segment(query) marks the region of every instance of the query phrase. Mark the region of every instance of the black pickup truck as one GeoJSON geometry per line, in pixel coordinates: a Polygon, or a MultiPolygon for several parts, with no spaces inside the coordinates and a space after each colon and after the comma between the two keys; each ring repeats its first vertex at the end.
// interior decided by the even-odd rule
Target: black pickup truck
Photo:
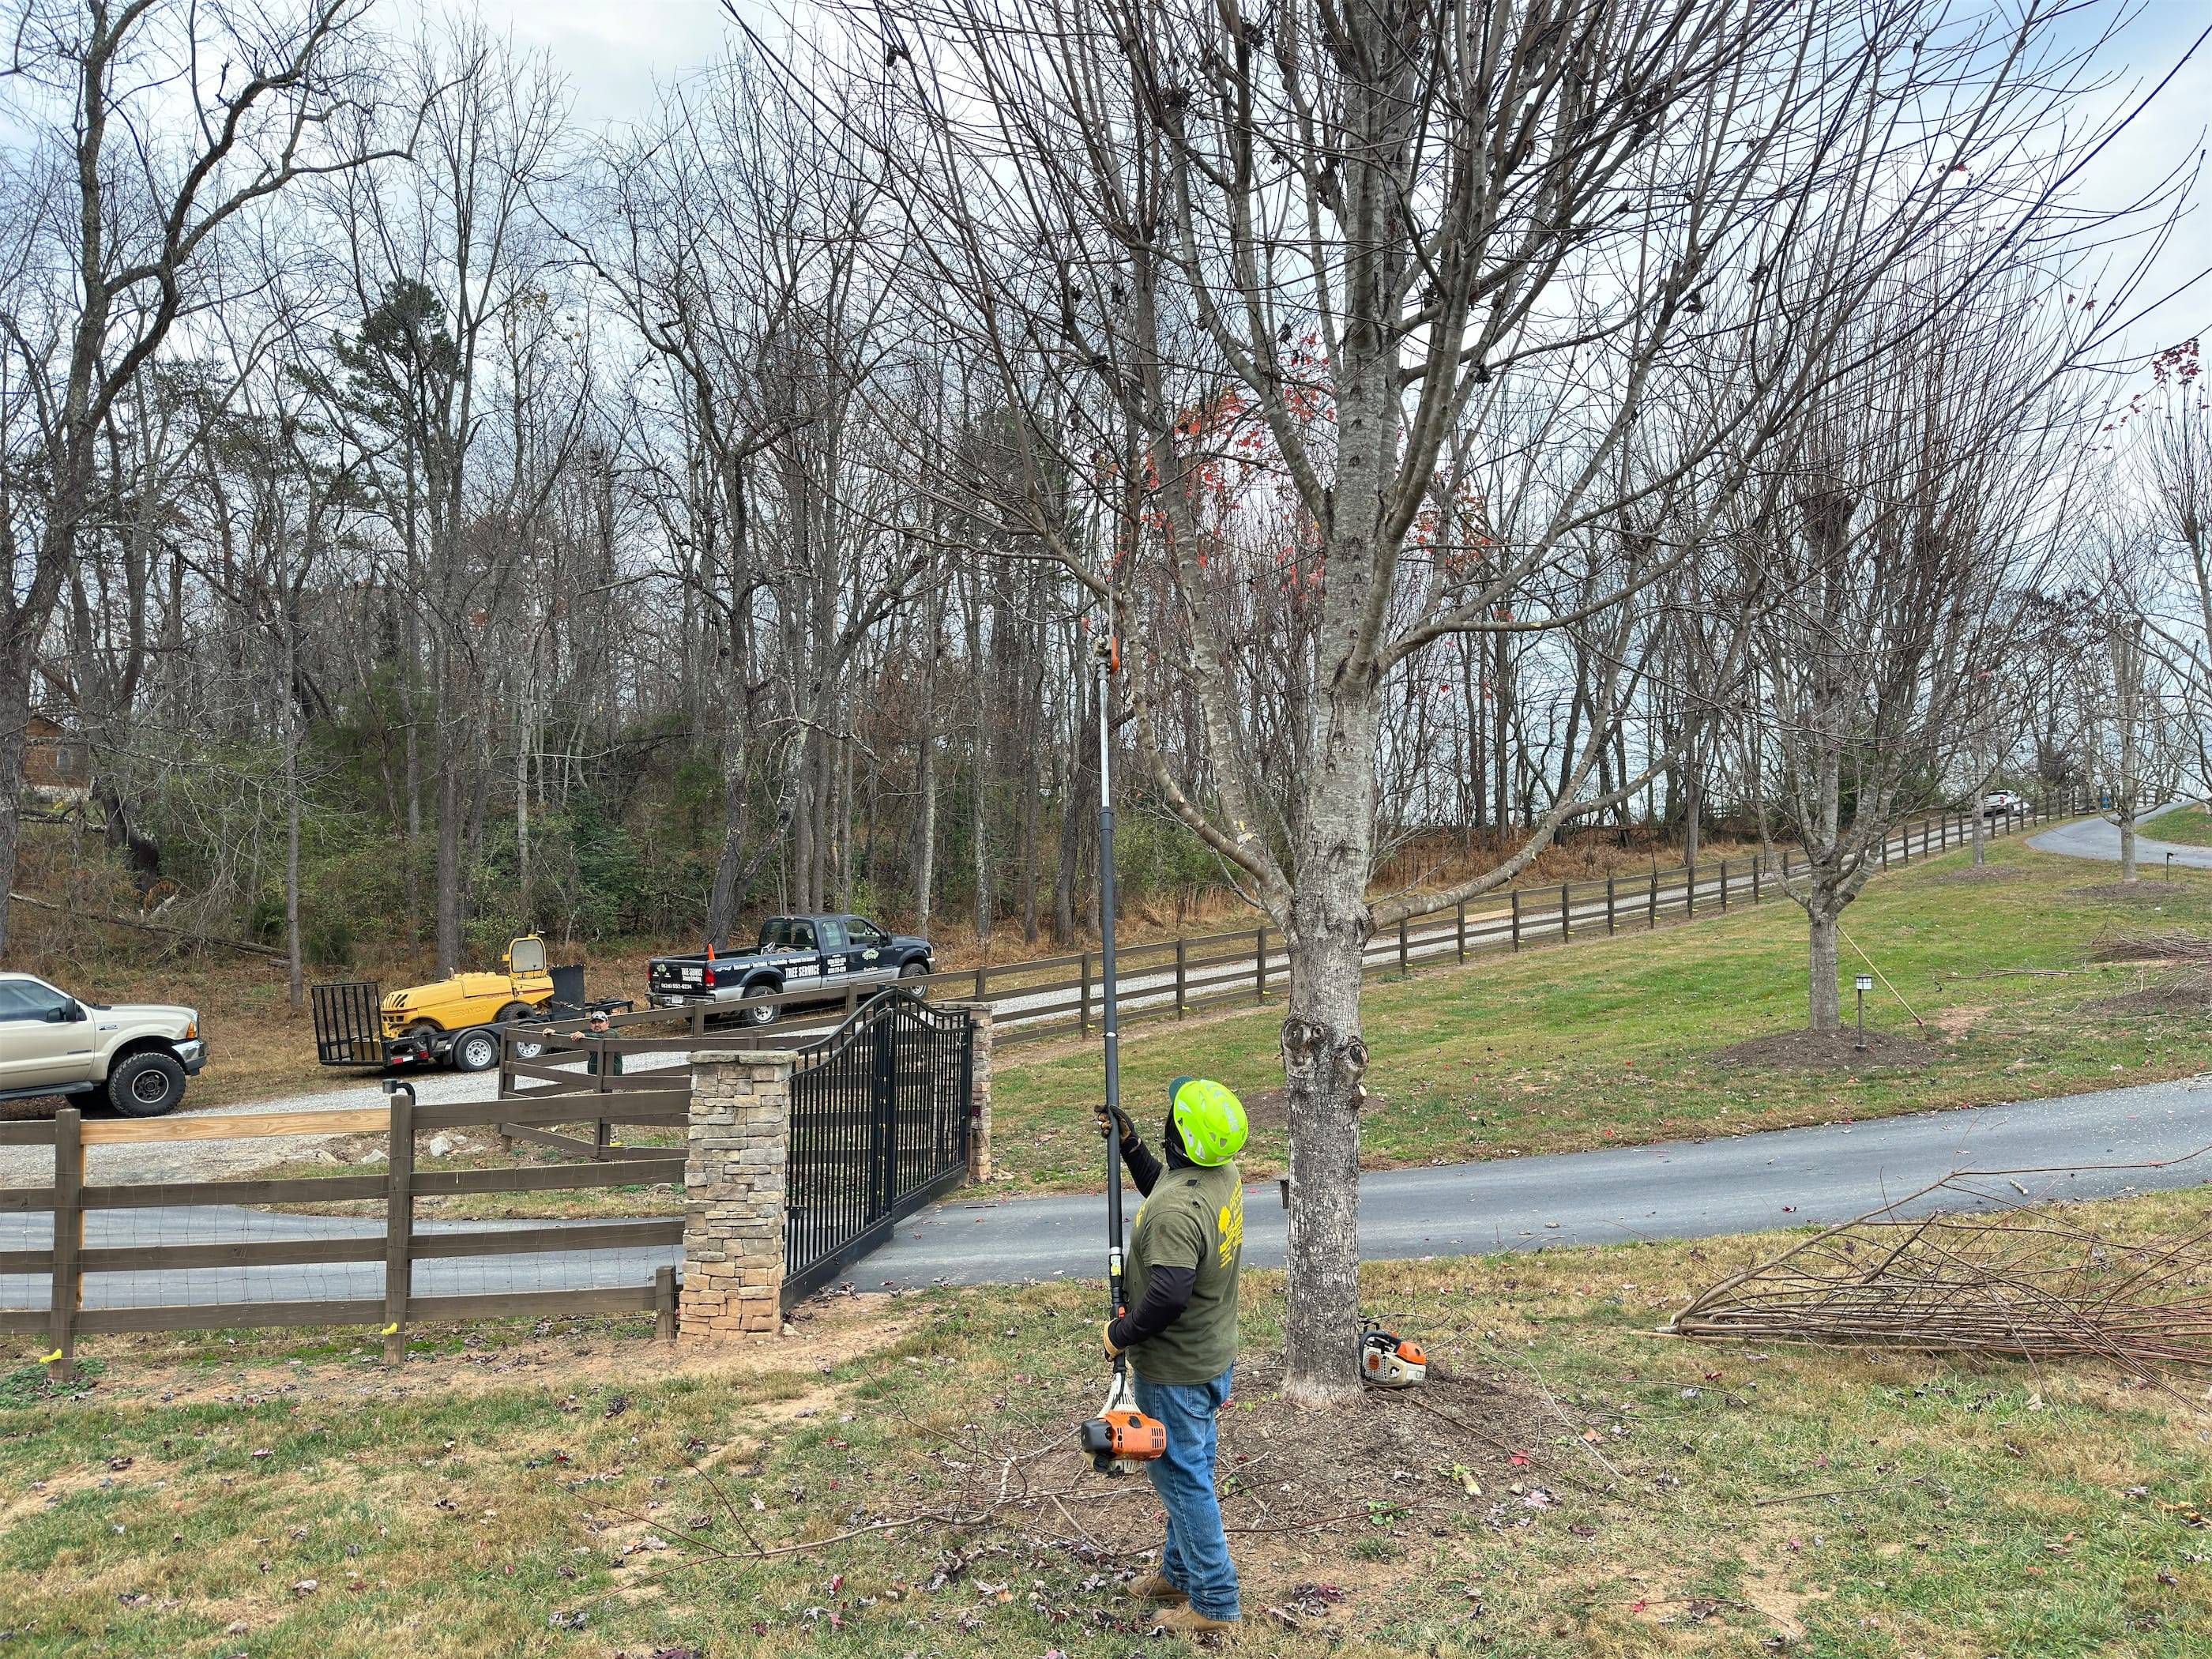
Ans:
{"type": "Polygon", "coordinates": [[[787,1005],[765,999],[821,991],[821,1001],[842,1000],[849,988],[919,977],[933,971],[933,949],[927,939],[890,934],[862,917],[838,913],[774,916],[763,922],[756,948],[719,953],[708,951],[652,957],[647,963],[648,1000],[654,1006],[677,1006],[701,1001],[736,1005],[730,1012],[746,1024],[763,1026],[775,1023],[787,1005]]]}

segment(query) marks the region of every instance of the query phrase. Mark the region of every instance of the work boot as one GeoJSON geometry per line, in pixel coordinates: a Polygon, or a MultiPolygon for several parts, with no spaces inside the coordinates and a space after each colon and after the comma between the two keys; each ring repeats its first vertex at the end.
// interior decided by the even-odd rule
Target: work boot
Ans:
{"type": "Polygon", "coordinates": [[[1154,1572],[1125,1584],[1121,1589],[1122,1595],[1131,1600],[1157,1604],[1174,1606],[1188,1602],[1187,1593],[1160,1573],[1154,1572]]]}
{"type": "Polygon", "coordinates": [[[1153,1629],[1188,1638],[1235,1633],[1241,1629],[1241,1619],[1219,1620],[1203,1614],[1186,1603],[1166,1608],[1154,1619],[1153,1629]]]}

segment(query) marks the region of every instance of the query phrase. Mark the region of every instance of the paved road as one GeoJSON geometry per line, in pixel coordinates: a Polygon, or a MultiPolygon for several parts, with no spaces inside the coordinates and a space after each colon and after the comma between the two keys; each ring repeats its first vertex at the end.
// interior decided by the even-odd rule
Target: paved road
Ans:
{"type": "MultiPolygon", "coordinates": [[[[1381,1172],[1362,1180],[1362,1252],[1371,1260],[1714,1234],[1846,1219],[1956,1170],[2060,1168],[2057,1175],[2019,1177],[2033,1194],[2085,1198],[2212,1182],[2212,1155],[2156,1169],[2094,1168],[2182,1158],[2212,1142],[2212,1073],[2197,1079],[2046,1100],[1692,1142],[1381,1172]]],[[[1102,1205],[1096,1196],[978,1201],[963,1195],[920,1213],[852,1275],[862,1288],[1011,1281],[1097,1274],[1102,1205]]],[[[381,1295],[381,1268],[374,1263],[88,1276],[88,1305],[168,1305],[381,1295]]],[[[416,1266],[419,1294],[538,1290],[644,1283],[676,1250],[633,1249],[426,1261],[416,1266]]],[[[210,1207],[95,1212],[87,1219],[93,1245],[360,1235],[379,1222],[210,1207]]],[[[1247,1189],[1247,1258],[1255,1265],[1280,1264],[1285,1220],[1273,1185],[1247,1189]]],[[[46,1218],[0,1213],[0,1250],[46,1249],[46,1218]]],[[[18,1275],[0,1279],[0,1307],[43,1307],[46,1281],[18,1275]]],[[[1953,1197],[1954,1206],[2016,1200],[2009,1177],[1980,1182],[1986,1198],[1953,1197]]],[[[426,1231],[499,1223],[427,1223],[426,1231]]]]}
{"type": "MultiPolygon", "coordinates": [[[[2019,1178],[2034,1194],[2081,1198],[2212,1183],[2212,1154],[2158,1170],[2096,1170],[2090,1166],[2180,1158],[2212,1143],[2212,1073],[2193,1079],[2044,1100],[1712,1139],[1371,1173],[1361,1181],[1361,1250],[1370,1260],[1662,1237],[1692,1237],[1848,1219],[1960,1170],[2060,1169],[2059,1175],[2019,1178]]],[[[1103,1206],[1096,1196],[978,1202],[958,1195],[902,1224],[895,1241],[861,1264],[853,1277],[862,1288],[1006,1281],[1098,1273],[1103,1206]]],[[[1246,1189],[1246,1260],[1256,1266],[1280,1265],[1285,1218],[1273,1183],[1246,1189]]],[[[1993,1202],[2019,1198],[2007,1177],[1980,1183],[1993,1202]]]]}
{"type": "MultiPolygon", "coordinates": [[[[2093,816],[2040,832],[2030,838],[2029,845],[2038,849],[2075,857],[2117,863],[2122,855],[2119,828],[2100,816],[2093,816]]],[[[2197,868],[2212,868],[2212,848],[2157,840],[2137,835],[2136,851],[2139,867],[2146,875],[2157,873],[2170,854],[2174,864],[2197,868]]],[[[2185,802],[2165,805],[2142,815],[2143,822],[2185,802]]]]}

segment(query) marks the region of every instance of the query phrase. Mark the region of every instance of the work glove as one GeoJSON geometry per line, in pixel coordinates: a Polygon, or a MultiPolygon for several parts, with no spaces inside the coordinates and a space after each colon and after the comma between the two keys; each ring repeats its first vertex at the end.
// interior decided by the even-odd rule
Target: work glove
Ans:
{"type": "Polygon", "coordinates": [[[1115,1135],[1118,1129],[1118,1139],[1126,1146],[1137,1139],[1135,1127],[1127,1114],[1117,1107],[1110,1109],[1102,1103],[1094,1108],[1095,1121],[1102,1139],[1115,1135]]]}
{"type": "Polygon", "coordinates": [[[1102,1329],[1102,1341],[1107,1357],[1110,1358],[1119,1356],[1123,1351],[1114,1340],[1112,1334],[1114,1321],[1108,1321],[1102,1329]]]}

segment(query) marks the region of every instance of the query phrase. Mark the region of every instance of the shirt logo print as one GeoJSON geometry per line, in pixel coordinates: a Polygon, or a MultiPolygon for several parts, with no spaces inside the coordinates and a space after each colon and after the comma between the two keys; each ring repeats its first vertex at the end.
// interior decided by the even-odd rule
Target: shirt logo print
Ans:
{"type": "Polygon", "coordinates": [[[1220,1206],[1217,1218],[1219,1236],[1218,1264],[1225,1268],[1231,1263],[1243,1242],[1243,1212],[1242,1185],[1233,1188],[1229,1202],[1220,1206]]]}

